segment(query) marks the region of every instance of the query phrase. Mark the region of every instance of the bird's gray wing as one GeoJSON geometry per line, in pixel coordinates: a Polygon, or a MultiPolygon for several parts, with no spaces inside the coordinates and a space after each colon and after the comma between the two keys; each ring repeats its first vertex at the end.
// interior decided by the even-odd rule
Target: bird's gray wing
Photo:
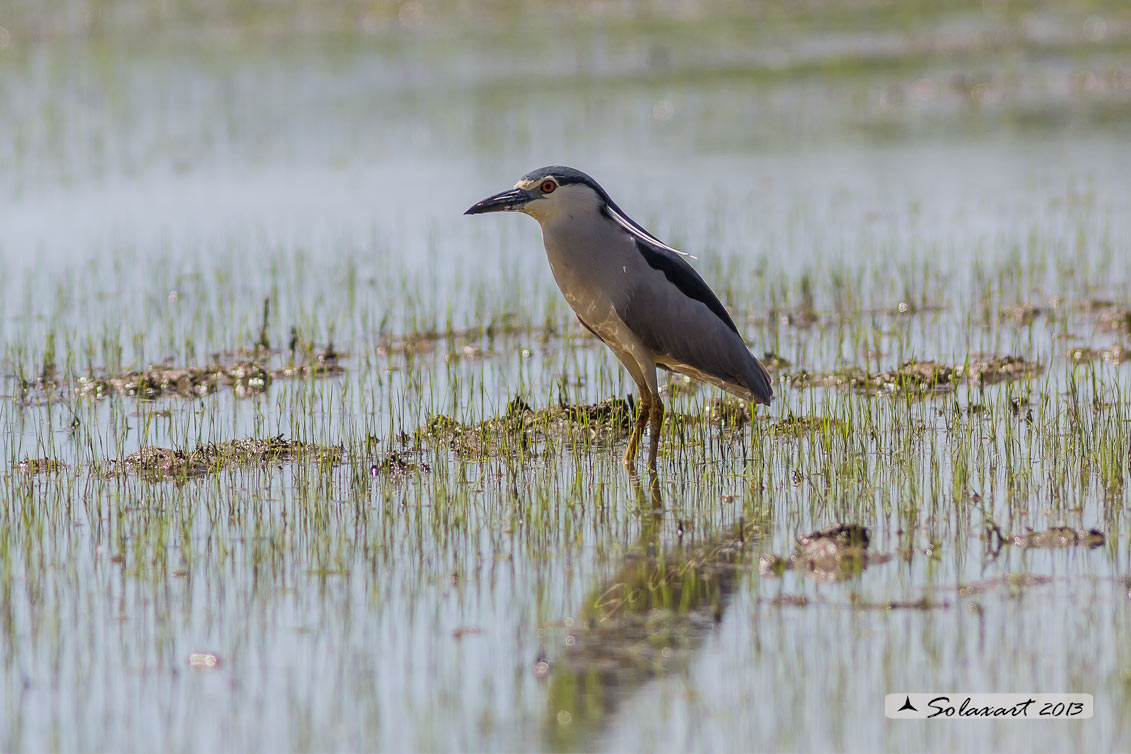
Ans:
{"type": "Polygon", "coordinates": [[[723,387],[729,386],[750,395],[749,399],[768,404],[773,392],[766,370],[749,351],[728,312],[704,280],[684,259],[661,244],[654,244],[638,237],[634,240],[646,266],[633,291],[618,309],[618,315],[649,349],[676,365],[687,365],[723,387]]]}

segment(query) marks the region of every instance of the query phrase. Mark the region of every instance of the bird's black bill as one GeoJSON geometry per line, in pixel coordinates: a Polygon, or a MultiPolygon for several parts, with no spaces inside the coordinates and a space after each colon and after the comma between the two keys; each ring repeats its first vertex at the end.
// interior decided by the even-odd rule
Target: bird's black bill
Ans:
{"type": "Polygon", "coordinates": [[[477,203],[465,211],[464,215],[470,215],[494,212],[519,210],[533,199],[532,195],[524,189],[514,188],[489,197],[477,203]]]}

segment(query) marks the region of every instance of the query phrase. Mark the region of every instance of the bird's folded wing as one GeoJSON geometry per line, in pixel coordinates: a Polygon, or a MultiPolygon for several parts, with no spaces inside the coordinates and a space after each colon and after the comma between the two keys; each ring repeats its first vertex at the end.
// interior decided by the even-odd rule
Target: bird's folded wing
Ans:
{"type": "MultiPolygon", "coordinates": [[[[641,276],[636,287],[617,312],[626,325],[656,356],[658,362],[668,361],[675,368],[684,365],[722,383],[750,393],[754,399],[767,404],[772,395],[769,377],[760,363],[752,356],[725,308],[695,270],[681,258],[665,253],[661,260],[649,259],[650,273],[641,276]]],[[[653,249],[652,254],[664,253],[653,249]]]]}

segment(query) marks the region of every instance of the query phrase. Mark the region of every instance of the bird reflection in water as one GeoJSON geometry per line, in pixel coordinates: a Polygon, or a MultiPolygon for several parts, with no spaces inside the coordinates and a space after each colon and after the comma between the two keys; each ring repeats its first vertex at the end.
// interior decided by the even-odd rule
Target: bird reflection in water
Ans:
{"type": "Polygon", "coordinates": [[[646,491],[635,474],[631,476],[642,517],[640,538],[612,577],[602,581],[588,593],[578,618],[562,632],[559,656],[539,657],[539,672],[548,675],[550,707],[546,732],[549,748],[560,750],[581,748],[611,720],[620,702],[654,678],[685,669],[706,638],[716,630],[744,570],[749,566],[760,528],[743,519],[715,535],[696,541],[695,534],[676,521],[673,539],[670,519],[665,520],[661,490],[656,474],[650,474],[646,491]]]}

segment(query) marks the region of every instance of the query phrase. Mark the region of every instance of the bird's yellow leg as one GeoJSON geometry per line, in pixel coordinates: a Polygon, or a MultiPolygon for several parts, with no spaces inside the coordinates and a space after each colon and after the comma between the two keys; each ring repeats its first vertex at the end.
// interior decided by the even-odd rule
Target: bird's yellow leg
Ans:
{"type": "Polygon", "coordinates": [[[623,461],[626,466],[633,466],[640,441],[650,416],[652,403],[648,389],[641,389],[641,404],[623,461]]]}
{"type": "Polygon", "coordinates": [[[650,444],[648,465],[653,472],[656,468],[656,460],[665,411],[664,406],[658,395],[651,399],[650,418],[650,444]]]}

